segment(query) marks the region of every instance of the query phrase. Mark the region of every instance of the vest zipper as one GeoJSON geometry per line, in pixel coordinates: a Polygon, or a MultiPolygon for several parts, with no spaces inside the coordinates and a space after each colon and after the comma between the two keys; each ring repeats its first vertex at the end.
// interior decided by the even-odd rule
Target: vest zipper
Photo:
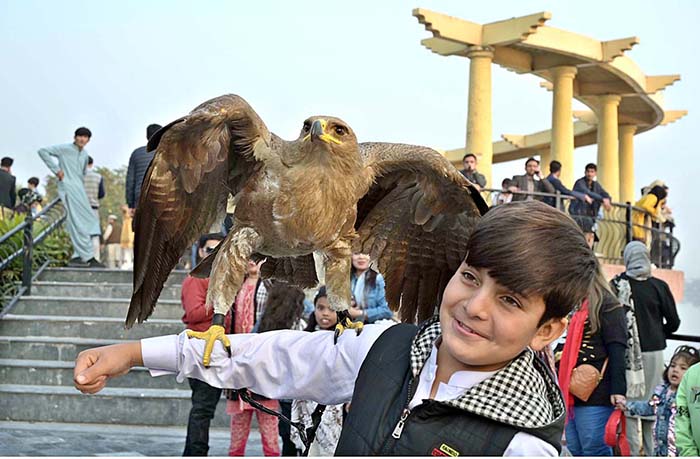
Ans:
{"type": "MultiPolygon", "coordinates": [[[[417,378],[418,377],[413,377],[409,383],[408,388],[408,396],[406,404],[401,414],[400,418],[395,427],[392,433],[392,437],[397,440],[400,439],[406,420],[410,416],[411,412],[409,408],[410,403],[414,395],[415,395],[414,384],[417,378]]],[[[388,440],[383,449],[382,455],[387,455],[388,449],[388,445],[389,441],[388,440]]]]}
{"type": "Polygon", "coordinates": [[[409,416],[411,411],[407,408],[405,408],[402,413],[400,418],[392,434],[392,438],[399,439],[403,430],[405,422],[408,417],[409,416]]]}

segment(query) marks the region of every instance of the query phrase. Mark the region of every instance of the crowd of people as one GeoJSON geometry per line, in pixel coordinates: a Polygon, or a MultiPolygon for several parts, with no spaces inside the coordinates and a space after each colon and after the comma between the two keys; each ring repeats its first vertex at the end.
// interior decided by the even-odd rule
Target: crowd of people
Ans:
{"type": "MultiPolygon", "coordinates": [[[[67,212],[66,227],[74,250],[68,266],[81,268],[90,267],[121,269],[133,269],[133,246],[134,236],[132,221],[138,202],[142,183],[154,152],[148,152],[145,146],[137,148],[130,156],[125,185],[125,203],[119,207],[119,215],[109,214],[103,227],[100,222],[100,201],[111,191],[106,189],[104,179],[94,168],[94,159],[87,153],[86,146],[91,141],[92,133],[87,127],[80,127],[74,132],[73,142],[41,148],[37,153],[57,180],[57,191],[67,212]]],[[[43,196],[37,191],[41,181],[36,177],[29,178],[26,187],[17,190],[16,179],[12,172],[13,158],[3,157],[0,166],[0,219],[20,213],[36,216],[42,210],[43,196]]],[[[154,124],[147,126],[147,139],[157,132],[161,126],[154,124]]]]}
{"type": "MultiPolygon", "coordinates": [[[[603,216],[603,210],[610,211],[613,206],[611,196],[597,180],[597,166],[594,162],[586,164],[583,177],[576,180],[572,189],[567,188],[561,181],[562,163],[556,160],[551,161],[549,165],[550,174],[543,178],[540,171],[540,161],[532,156],[525,161],[525,174],[502,179],[500,190],[493,191],[490,196],[491,206],[496,206],[512,202],[538,200],[564,211],[568,208],[564,203],[569,201],[568,212],[582,228],[592,228],[591,235],[596,233],[597,223],[603,216]],[[559,199],[552,194],[559,194],[559,199]]],[[[658,251],[672,252],[666,230],[673,227],[673,213],[667,202],[669,188],[662,180],[656,180],[649,185],[642,188],[640,199],[633,203],[632,220],[632,239],[643,242],[653,253],[653,257],[666,267],[673,256],[671,253],[658,253],[658,251]]],[[[459,172],[480,190],[486,187],[486,178],[477,171],[477,155],[468,152],[462,159],[463,169],[459,172]]]]}

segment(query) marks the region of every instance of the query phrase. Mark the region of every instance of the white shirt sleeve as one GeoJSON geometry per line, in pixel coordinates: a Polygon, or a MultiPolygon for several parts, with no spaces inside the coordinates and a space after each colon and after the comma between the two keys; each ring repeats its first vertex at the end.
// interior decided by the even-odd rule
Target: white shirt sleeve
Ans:
{"type": "Polygon", "coordinates": [[[206,369],[202,364],[202,357],[205,341],[198,339],[188,339],[184,334],[142,339],[142,359],[153,376],[168,373],[177,373],[178,382],[188,377],[199,379],[215,387],[236,389],[247,388],[254,392],[272,399],[288,399],[311,400],[328,405],[350,402],[355,382],[362,363],[374,342],[391,324],[377,325],[367,325],[359,336],[352,330],[344,331],[335,346],[333,342],[333,332],[276,331],[257,334],[227,335],[231,342],[232,356],[228,355],[220,343],[215,344],[210,367],[206,369]]]}
{"type": "Polygon", "coordinates": [[[502,456],[515,456],[558,457],[559,454],[554,446],[535,436],[524,432],[518,432],[513,438],[504,452],[502,456]]]}

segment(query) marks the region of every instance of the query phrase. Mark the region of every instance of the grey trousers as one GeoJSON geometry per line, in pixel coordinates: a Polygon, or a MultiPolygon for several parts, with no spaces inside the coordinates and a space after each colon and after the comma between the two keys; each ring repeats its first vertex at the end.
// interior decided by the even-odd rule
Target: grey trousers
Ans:
{"type": "MultiPolygon", "coordinates": [[[[627,426],[626,431],[632,457],[641,455],[650,456],[654,455],[653,429],[654,417],[645,417],[627,416],[627,426]],[[640,450],[643,445],[643,452],[640,450]]],[[[646,393],[644,398],[634,400],[641,400],[648,401],[653,394],[654,388],[662,382],[662,376],[664,368],[664,362],[663,351],[642,352],[646,393]]]]}

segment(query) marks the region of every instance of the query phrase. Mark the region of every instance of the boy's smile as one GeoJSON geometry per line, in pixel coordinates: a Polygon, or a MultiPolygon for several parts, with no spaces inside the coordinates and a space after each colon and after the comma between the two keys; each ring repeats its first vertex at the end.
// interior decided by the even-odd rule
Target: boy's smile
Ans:
{"type": "Polygon", "coordinates": [[[463,263],[449,282],[445,290],[440,310],[440,319],[442,334],[438,355],[438,365],[450,374],[455,371],[493,371],[502,368],[529,346],[538,350],[558,337],[564,329],[566,322],[562,319],[548,321],[541,326],[537,326],[545,311],[545,303],[541,296],[534,295],[526,296],[517,294],[500,285],[483,269],[474,268],[463,263]]]}

